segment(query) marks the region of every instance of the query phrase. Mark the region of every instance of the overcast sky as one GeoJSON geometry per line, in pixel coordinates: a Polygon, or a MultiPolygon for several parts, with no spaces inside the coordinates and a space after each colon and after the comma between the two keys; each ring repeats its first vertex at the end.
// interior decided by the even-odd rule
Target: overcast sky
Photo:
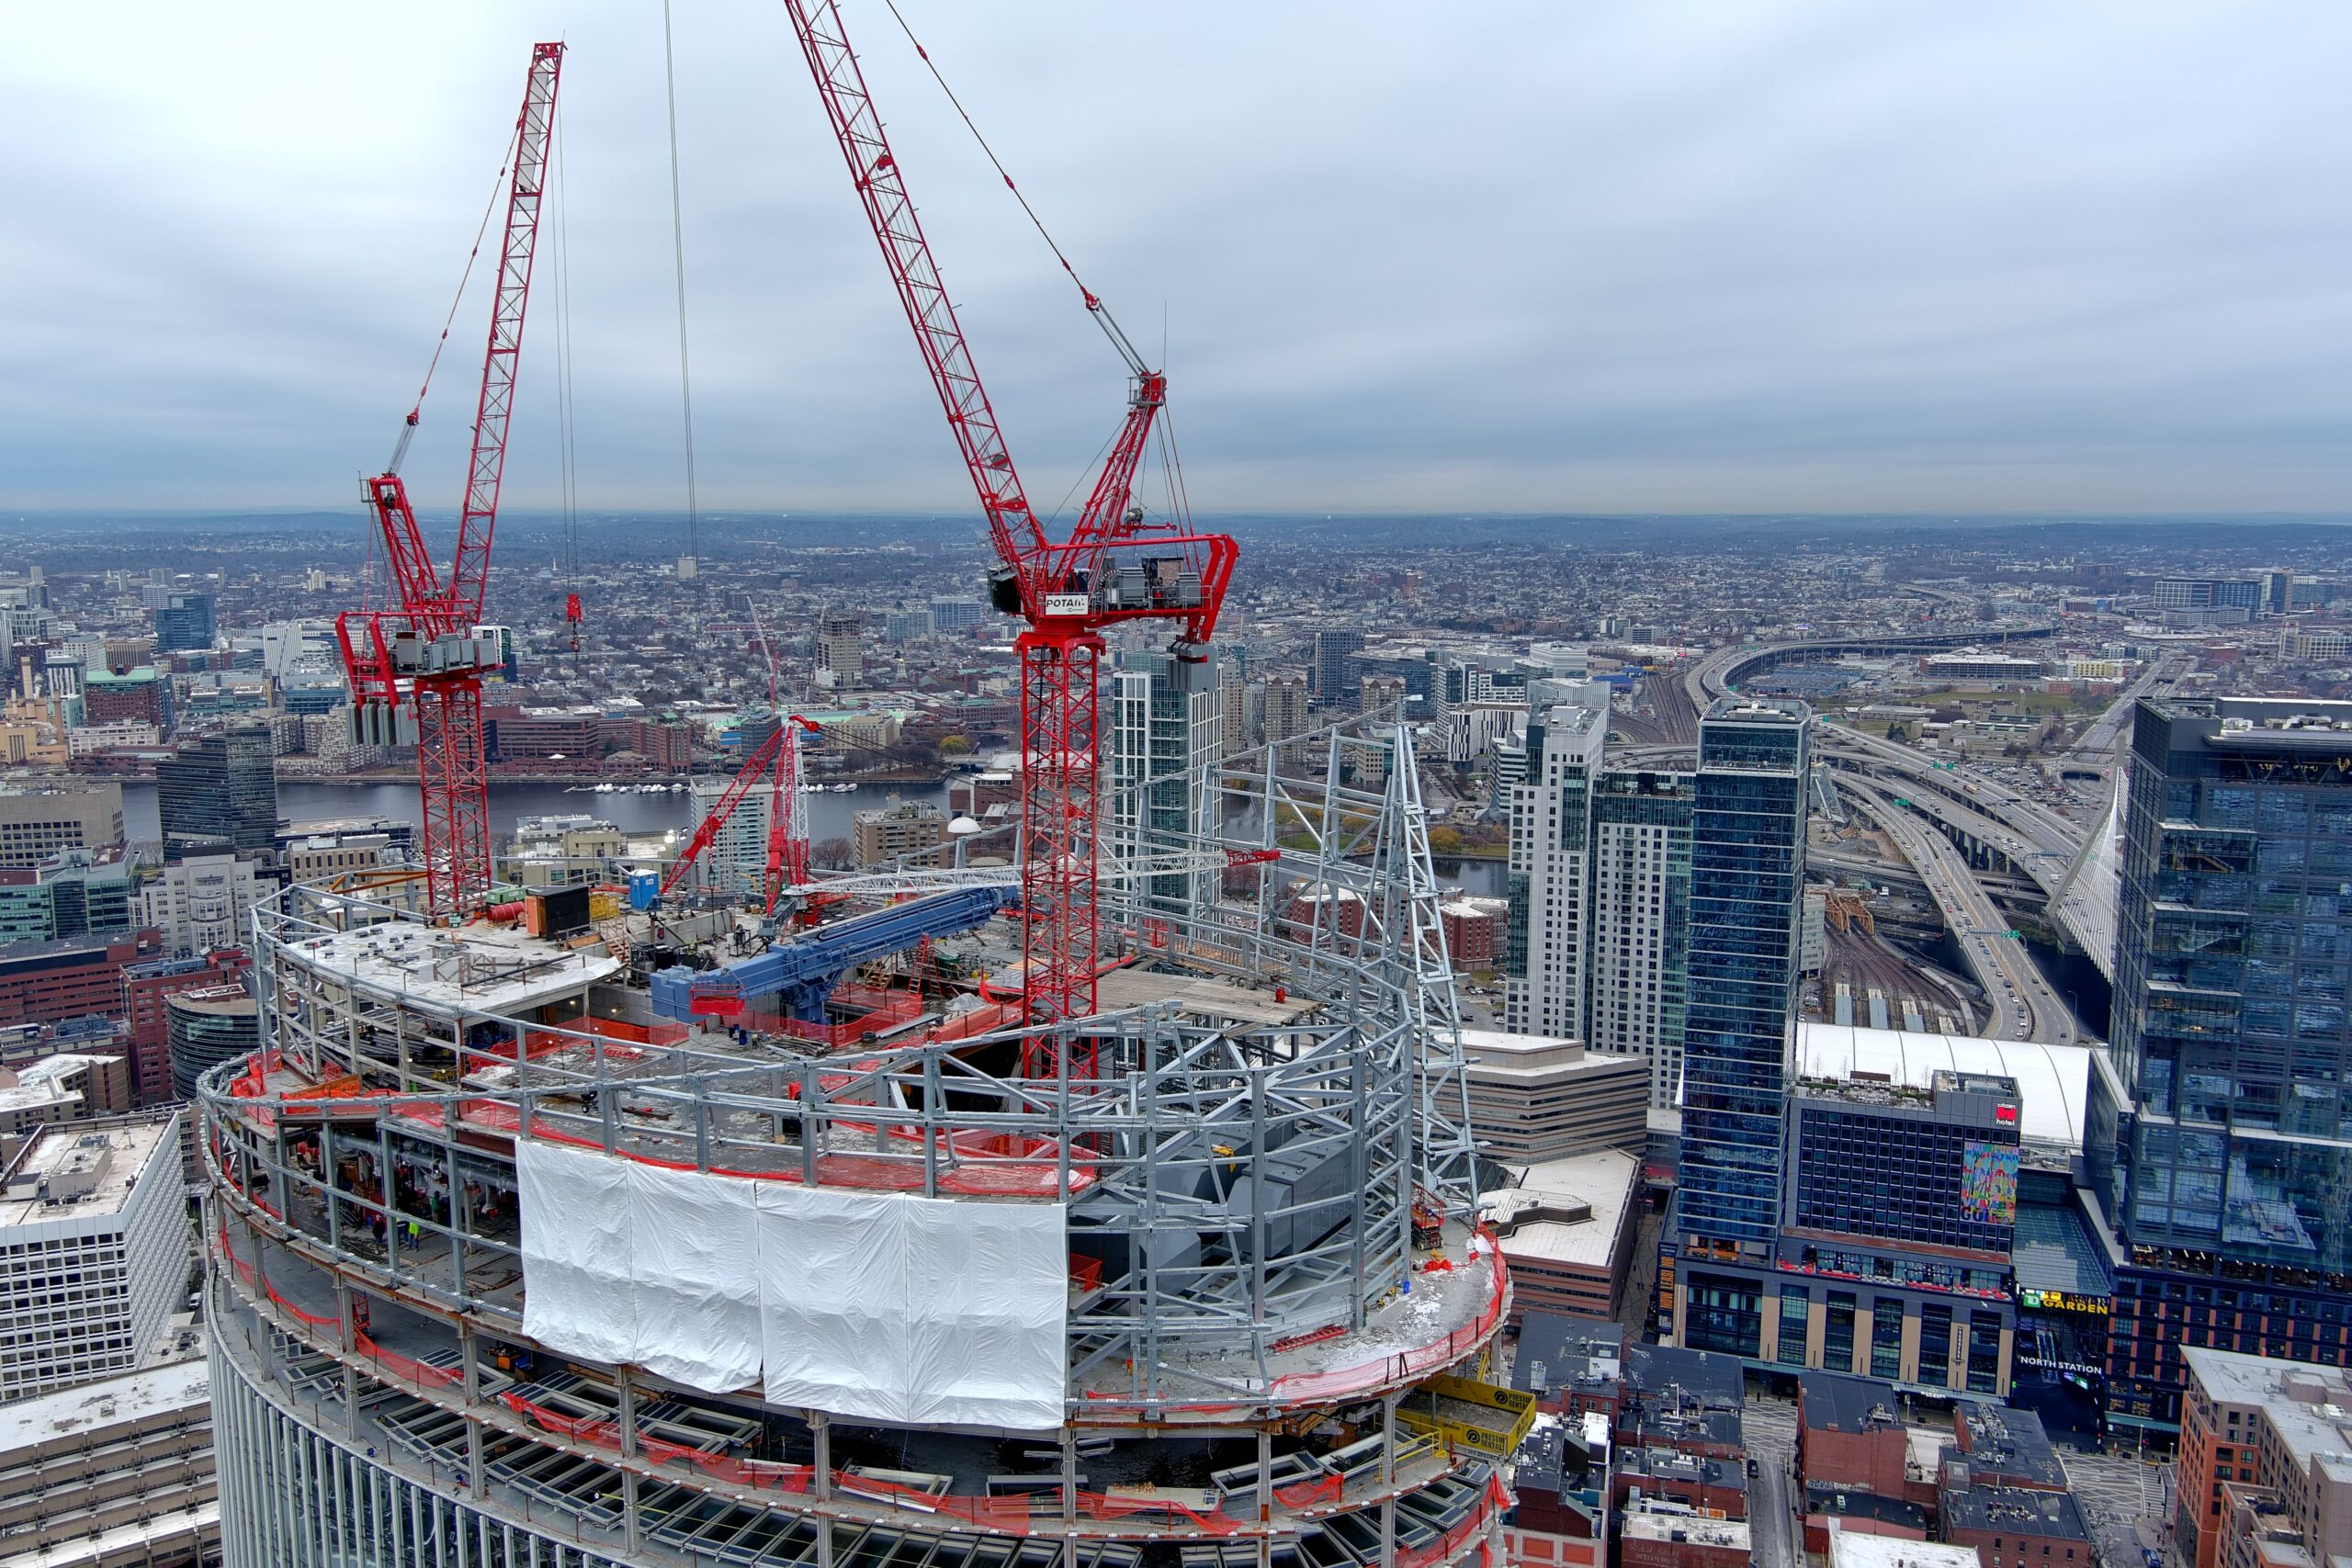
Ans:
{"type": "MultiPolygon", "coordinates": [[[[1464,4],[900,0],[901,7],[1079,267],[1152,356],[1165,347],[1191,498],[1201,511],[2352,510],[2352,5],[2042,0],[1582,0],[1464,4]]],[[[549,209],[525,351],[508,501],[557,500],[557,263],[568,262],[579,487],[589,507],[684,504],[659,4],[107,5],[0,11],[0,507],[348,505],[360,470],[380,467],[426,360],[492,186],[535,37],[563,36],[562,200],[549,209]]],[[[706,508],[964,508],[970,495],[779,5],[677,0],[680,128],[701,500],[706,508]]],[[[1034,502],[1059,498],[1119,422],[1122,370],[878,1],[849,0],[844,12],[1034,502]]],[[[455,503],[488,305],[477,275],[406,470],[421,505],[455,503]]]]}

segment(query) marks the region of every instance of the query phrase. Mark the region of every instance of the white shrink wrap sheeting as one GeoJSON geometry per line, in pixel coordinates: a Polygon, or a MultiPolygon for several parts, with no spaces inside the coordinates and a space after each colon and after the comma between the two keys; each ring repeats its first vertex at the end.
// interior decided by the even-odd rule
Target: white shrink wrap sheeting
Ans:
{"type": "Polygon", "coordinates": [[[908,1419],[929,1425],[982,1425],[1030,1429],[1057,1427],[1064,1418],[1068,1359],[1066,1324],[1069,1288],[1066,1222],[1061,1206],[909,1201],[908,1419]]]}
{"type": "Polygon", "coordinates": [[[641,1368],[665,1380],[718,1393],[763,1383],[770,1403],[894,1423],[1046,1430],[1062,1424],[1066,1387],[1067,1216],[1062,1204],[944,1201],[681,1171],[525,1137],[517,1145],[526,1334],[560,1354],[641,1368]]]}
{"type": "Polygon", "coordinates": [[[897,1423],[970,1425],[1035,1431],[1060,1426],[1066,1392],[1067,1221],[1062,1205],[956,1201],[763,1182],[759,1191],[765,1396],[772,1403],[897,1423]]]}
{"type": "Polygon", "coordinates": [[[759,1384],[763,1361],[755,1181],[679,1170],[636,1162],[627,1164],[636,1319],[636,1364],[661,1377],[711,1393],[730,1393],[759,1384]]]}
{"type": "Polygon", "coordinates": [[[524,1137],[517,1140],[517,1182],[525,1283],[524,1332],[550,1348],[598,1361],[621,1364],[636,1359],[637,1321],[627,1161],[524,1137]]]}

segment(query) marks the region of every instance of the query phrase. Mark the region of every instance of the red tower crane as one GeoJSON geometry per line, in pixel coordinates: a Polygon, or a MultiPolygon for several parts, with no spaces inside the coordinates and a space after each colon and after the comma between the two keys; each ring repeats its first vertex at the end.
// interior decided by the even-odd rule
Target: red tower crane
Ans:
{"type": "Polygon", "coordinates": [[[420,416],[422,396],[407,416],[390,464],[365,484],[365,497],[381,529],[396,604],[387,609],[344,614],[336,625],[353,699],[355,730],[367,739],[389,740],[406,731],[401,710],[413,711],[418,760],[428,913],[435,919],[459,915],[483,903],[492,878],[481,711],[481,677],[503,660],[496,637],[479,632],[564,44],[535,44],[514,143],[504,231],[473,434],[468,481],[456,549],[447,580],[436,571],[398,470],[420,416]]]}
{"type": "Polygon", "coordinates": [[[785,0],[831,126],[978,498],[997,556],[990,594],[999,610],[1020,614],[1028,624],[1015,644],[1020,662],[1023,772],[1021,805],[1024,1002],[1033,1018],[1050,1022],[1094,1011],[1100,939],[1096,896],[1099,740],[1097,679],[1104,625],[1142,618],[1176,620],[1179,656],[1204,658],[1238,550],[1231,536],[1195,533],[1182,518],[1151,522],[1132,501],[1133,480],[1167,390],[1165,374],[1148,366],[1092,293],[1079,286],[1084,301],[1126,364],[1131,378],[1126,415],[1081,514],[1065,540],[1051,539],[1026,497],[832,0],[785,0]]]}
{"type": "Polygon", "coordinates": [[[771,804],[762,907],[772,915],[784,888],[806,885],[809,875],[809,849],[804,807],[800,804],[797,731],[818,732],[816,722],[797,715],[783,716],[779,728],[748,756],[673,862],[659,890],[666,897],[715,840],[743,800],[764,780],[769,783],[771,804]]]}

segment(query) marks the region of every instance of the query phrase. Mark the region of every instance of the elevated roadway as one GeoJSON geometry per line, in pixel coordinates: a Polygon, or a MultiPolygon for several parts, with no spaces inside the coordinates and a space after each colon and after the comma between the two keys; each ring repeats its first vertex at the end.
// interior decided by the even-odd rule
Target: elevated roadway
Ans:
{"type": "Polygon", "coordinates": [[[1989,1014],[1984,1032],[1991,1038],[2059,1043],[2075,1043],[2077,1033],[2071,1011],[2037,968],[2020,940],[2008,934],[2009,929],[1958,851],[1905,808],[1899,807],[1870,783],[1849,777],[1840,783],[1857,808],[1875,820],[1917,872],[1953,935],[1973,977],[1984,992],[1989,1014]]]}

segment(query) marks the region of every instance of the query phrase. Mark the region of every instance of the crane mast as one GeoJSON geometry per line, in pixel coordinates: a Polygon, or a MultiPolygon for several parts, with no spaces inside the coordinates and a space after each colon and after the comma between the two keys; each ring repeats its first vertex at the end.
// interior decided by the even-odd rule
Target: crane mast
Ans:
{"type": "Polygon", "coordinates": [[[1052,1022],[1094,1012],[1100,946],[1097,843],[1100,730],[1098,692],[1103,626],[1138,617],[1178,620],[1178,652],[1200,658],[1211,637],[1238,549],[1230,536],[1193,533],[1182,522],[1148,522],[1131,502],[1135,477],[1166,394],[1166,376],[1145,364],[1091,292],[1080,293],[1129,367],[1128,411],[1080,520],[1066,539],[1053,540],[1031,508],[833,0],[784,0],[831,127],[976,491],[998,558],[991,596],[1000,610],[1020,614],[1028,624],[1019,638],[1023,781],[1020,788],[1024,1001],[1033,1019],[1052,1022]]]}
{"type": "Polygon", "coordinates": [[[417,751],[428,914],[436,919],[458,916],[484,902],[492,881],[486,764],[481,712],[481,677],[503,658],[494,640],[476,633],[482,609],[564,45],[535,44],[516,127],[505,221],[458,540],[447,579],[435,567],[398,468],[420,414],[413,408],[387,471],[366,480],[365,494],[385,543],[394,606],[338,616],[337,631],[351,687],[355,728],[364,739],[393,740],[413,722],[417,751]]]}

